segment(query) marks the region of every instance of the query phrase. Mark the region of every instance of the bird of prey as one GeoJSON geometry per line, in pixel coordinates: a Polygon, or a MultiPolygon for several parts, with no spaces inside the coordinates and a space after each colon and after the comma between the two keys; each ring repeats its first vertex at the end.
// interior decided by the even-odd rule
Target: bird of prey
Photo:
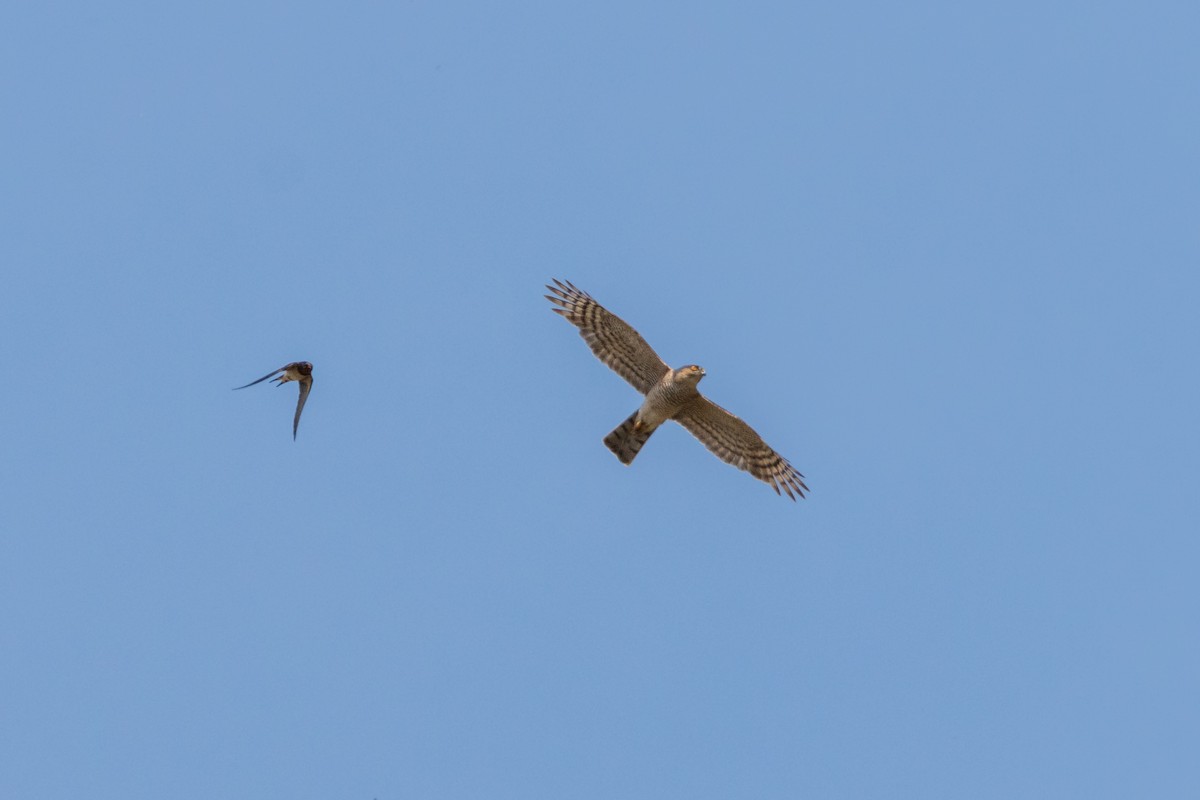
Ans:
{"type": "Polygon", "coordinates": [[[299,395],[293,423],[293,438],[296,438],[300,417],[313,383],[312,371],[314,366],[309,362],[303,361],[301,362],[293,362],[273,371],[259,379],[236,389],[243,389],[278,375],[274,380],[279,387],[288,382],[295,381],[299,382],[299,395]]]}
{"type": "Polygon", "coordinates": [[[802,475],[785,459],[768,446],[752,428],[736,416],[708,400],[698,392],[697,385],[706,374],[704,369],[694,364],[672,369],[655,352],[636,330],[570,283],[554,279],[554,285],[545,285],[552,294],[544,296],[555,304],[554,311],[579,328],[581,335],[595,355],[646,397],[641,407],[606,437],[604,442],[623,464],[630,464],[653,432],[667,420],[676,420],[719,458],[765,482],[779,494],[781,489],[794,501],[808,490],[802,475]]]}

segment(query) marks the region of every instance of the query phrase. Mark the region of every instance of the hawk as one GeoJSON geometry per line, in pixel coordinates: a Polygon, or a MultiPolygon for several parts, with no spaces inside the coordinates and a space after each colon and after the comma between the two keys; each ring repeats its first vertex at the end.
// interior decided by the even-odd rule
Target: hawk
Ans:
{"type": "Polygon", "coordinates": [[[300,417],[313,383],[312,373],[313,365],[308,361],[290,363],[268,374],[257,380],[236,389],[243,389],[261,382],[278,374],[274,381],[278,387],[285,383],[293,381],[299,381],[299,395],[293,423],[293,438],[296,438],[300,417]]]}
{"type": "Polygon", "coordinates": [[[544,296],[556,306],[552,310],[574,324],[595,355],[645,396],[644,404],[604,438],[604,442],[623,464],[629,465],[655,430],[667,420],[676,420],[719,458],[765,482],[779,494],[781,490],[793,500],[809,491],[801,474],[776,452],[745,422],[701,395],[696,387],[705,374],[705,369],[693,364],[672,370],[655,352],[636,330],[572,284],[553,279],[554,285],[545,285],[552,294],[544,296]]]}

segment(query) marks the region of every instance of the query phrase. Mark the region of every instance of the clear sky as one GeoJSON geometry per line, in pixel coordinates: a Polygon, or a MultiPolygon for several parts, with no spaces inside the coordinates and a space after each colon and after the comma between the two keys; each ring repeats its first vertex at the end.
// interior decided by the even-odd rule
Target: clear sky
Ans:
{"type": "Polygon", "coordinates": [[[0,796],[15,798],[929,798],[1196,797],[1200,790],[1197,353],[1200,276],[1200,13],[1193,2],[1005,2],[653,3],[19,3],[0,11],[0,618],[0,796]],[[812,496],[795,504],[714,457],[677,425],[661,430],[626,468],[600,442],[640,401],[541,297],[550,277],[569,279],[634,325],[669,363],[705,366],[704,392],[746,420],[806,475],[812,496]],[[294,359],[314,362],[315,384],[294,443],[295,385],[230,390],[294,359]]]}

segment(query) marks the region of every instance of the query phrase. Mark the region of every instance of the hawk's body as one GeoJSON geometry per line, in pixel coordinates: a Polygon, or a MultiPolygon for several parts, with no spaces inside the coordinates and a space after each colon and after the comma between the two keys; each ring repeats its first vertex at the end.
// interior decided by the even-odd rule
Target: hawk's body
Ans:
{"type": "Polygon", "coordinates": [[[691,400],[700,397],[697,386],[705,371],[694,364],[677,370],[669,370],[650,389],[641,407],[605,438],[604,442],[624,464],[630,464],[650,436],[660,425],[676,416],[691,400]]]}
{"type": "Polygon", "coordinates": [[[793,499],[807,491],[801,474],[769,446],[742,420],[703,397],[696,387],[706,372],[695,364],[672,370],[633,328],[571,284],[555,280],[547,298],[556,305],[554,310],[580,329],[581,335],[595,354],[645,396],[642,406],[604,439],[605,443],[623,463],[630,464],[653,432],[667,420],[675,419],[722,460],[750,473],[793,499]]]}

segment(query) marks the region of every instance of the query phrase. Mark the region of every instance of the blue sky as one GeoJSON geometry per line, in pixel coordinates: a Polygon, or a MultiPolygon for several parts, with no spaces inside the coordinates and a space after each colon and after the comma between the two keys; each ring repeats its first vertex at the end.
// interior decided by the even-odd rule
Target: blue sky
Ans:
{"type": "Polygon", "coordinates": [[[1190,3],[601,3],[65,4],[11,6],[1,13],[0,342],[6,385],[0,417],[0,743],[2,796],[117,798],[1193,797],[1199,784],[1196,500],[1200,221],[1200,12],[1190,3]],[[622,467],[600,441],[639,401],[541,297],[550,277],[568,278],[635,326],[669,363],[704,365],[706,394],[744,418],[806,475],[812,496],[796,504],[714,458],[677,425],[657,433],[632,467],[622,467]],[[315,386],[293,443],[294,386],[229,390],[300,358],[315,363],[315,386]]]}

